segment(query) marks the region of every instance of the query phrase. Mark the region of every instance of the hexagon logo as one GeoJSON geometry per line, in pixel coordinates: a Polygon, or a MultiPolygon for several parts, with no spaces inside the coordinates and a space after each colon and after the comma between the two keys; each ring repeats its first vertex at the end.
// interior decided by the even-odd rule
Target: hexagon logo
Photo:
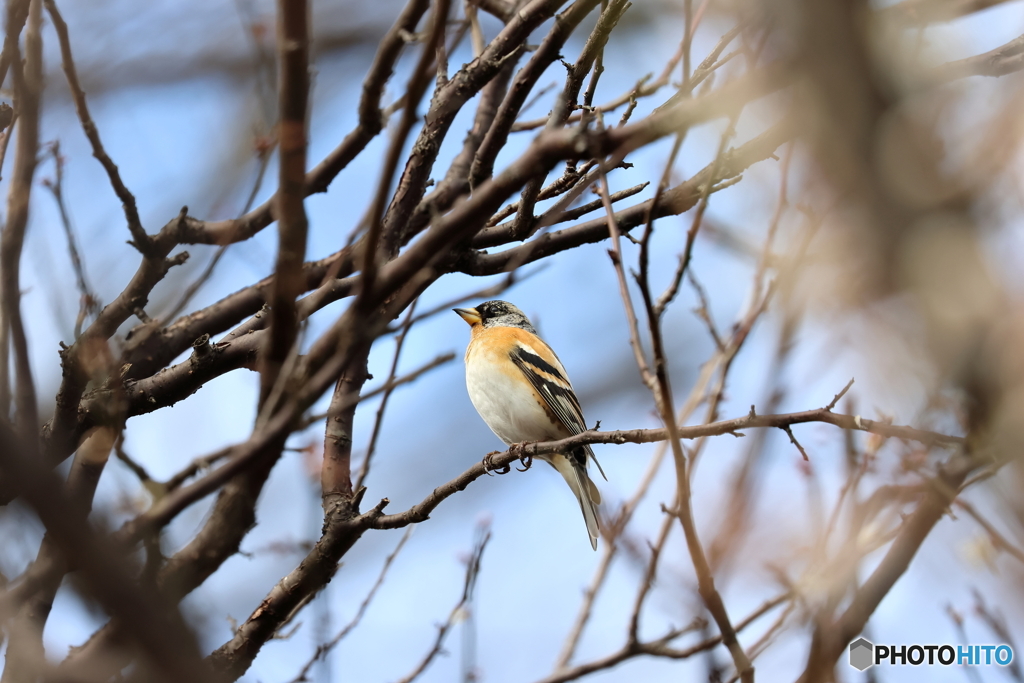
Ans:
{"type": "Polygon", "coordinates": [[[873,665],[873,643],[862,637],[850,644],[849,649],[849,664],[861,672],[873,665]]]}

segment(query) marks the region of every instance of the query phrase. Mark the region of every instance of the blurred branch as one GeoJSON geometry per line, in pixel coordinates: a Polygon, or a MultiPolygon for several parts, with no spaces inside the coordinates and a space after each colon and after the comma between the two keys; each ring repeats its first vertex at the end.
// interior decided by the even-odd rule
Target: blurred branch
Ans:
{"type": "Polygon", "coordinates": [[[25,26],[28,16],[30,0],[9,0],[6,4],[5,29],[5,37],[2,52],[0,56],[0,87],[6,79],[8,71],[15,60],[20,60],[19,39],[21,33],[25,26]]]}
{"type": "MultiPolygon", "coordinates": [[[[682,660],[712,649],[723,642],[721,636],[715,636],[685,648],[673,648],[669,646],[671,641],[701,626],[702,621],[698,620],[684,628],[672,630],[663,637],[653,641],[645,642],[628,641],[621,650],[602,658],[565,670],[560,671],[536,682],[539,683],[564,683],[581,678],[592,673],[610,669],[624,661],[639,656],[651,656],[682,660]]],[[[791,594],[787,592],[764,603],[756,610],[735,625],[736,632],[740,632],[752,623],[776,607],[793,599],[791,594]]]]}
{"type": "Polygon", "coordinates": [[[150,594],[140,589],[126,570],[122,553],[109,540],[93,531],[83,515],[77,514],[74,502],[68,499],[55,475],[38,467],[35,461],[25,456],[26,449],[21,439],[0,422],[0,466],[6,474],[20,484],[27,502],[31,505],[53,539],[69,562],[79,569],[91,591],[110,613],[128,625],[131,638],[144,648],[155,666],[150,672],[156,678],[167,681],[208,681],[209,677],[199,660],[197,647],[191,633],[176,610],[167,608],[150,594]]]}
{"type": "Polygon", "coordinates": [[[473,5],[489,13],[507,23],[513,14],[515,3],[508,0],[469,0],[473,5]]]}
{"type": "Polygon", "coordinates": [[[37,163],[40,117],[40,100],[43,88],[42,71],[41,0],[31,0],[25,38],[26,57],[23,64],[15,43],[12,66],[15,93],[15,105],[19,119],[13,172],[8,192],[7,219],[0,235],[0,324],[6,326],[14,356],[16,424],[21,437],[36,453],[36,432],[38,428],[37,400],[21,306],[20,262],[28,223],[31,191],[37,163]]]}
{"type": "Polygon", "coordinates": [[[252,614],[236,631],[233,638],[213,652],[206,660],[219,676],[233,680],[244,674],[262,647],[332,578],[338,567],[339,560],[356,542],[380,515],[386,501],[368,511],[355,517],[347,506],[337,506],[325,511],[324,534],[299,565],[277,583],[252,614]]]}
{"type": "MultiPolygon", "coordinates": [[[[987,606],[981,594],[976,588],[972,590],[975,603],[974,611],[985,623],[994,634],[1004,643],[1010,646],[1015,653],[1017,650],[1017,645],[1008,628],[1005,619],[1000,613],[991,611],[987,606]]],[[[1024,673],[1019,662],[1010,661],[1008,665],[1008,672],[1018,682],[1024,681],[1024,673]]]]}
{"type": "MultiPolygon", "coordinates": [[[[17,584],[4,593],[0,603],[21,604],[16,617],[5,628],[9,638],[7,659],[0,682],[15,683],[31,677],[45,660],[43,639],[44,629],[56,596],[70,565],[55,537],[48,533],[42,540],[35,559],[18,580],[17,584]]],[[[71,512],[83,519],[88,519],[97,485],[115,441],[120,436],[111,427],[100,427],[93,430],[78,449],[63,488],[67,499],[74,508],[71,512]]],[[[3,616],[4,607],[0,607],[0,622],[4,621],[3,616]]]]}
{"type": "Polygon", "coordinates": [[[945,81],[974,76],[1000,77],[1024,69],[1024,34],[997,48],[982,54],[946,63],[935,70],[933,77],[940,81],[945,81]]]}
{"type": "Polygon", "coordinates": [[[851,640],[862,632],[871,615],[896,582],[905,572],[921,545],[952,503],[966,478],[980,464],[968,455],[955,455],[940,468],[937,476],[931,479],[914,511],[906,517],[884,557],[865,582],[857,588],[844,612],[835,620],[820,621],[814,631],[806,668],[798,680],[802,683],[818,680],[825,671],[831,671],[851,640]]]}
{"type": "MultiPolygon", "coordinates": [[[[10,327],[2,311],[3,302],[0,302],[0,416],[8,416],[10,412],[11,395],[10,372],[10,327]]],[[[5,117],[9,109],[12,120],[0,136],[0,172],[6,158],[8,147],[17,117],[17,113],[10,107],[4,104],[0,104],[0,111],[5,117]]],[[[0,291],[2,291],[2,280],[0,280],[0,291]]],[[[10,22],[7,27],[10,31],[10,22]]],[[[13,7],[9,3],[8,8],[13,7]]],[[[5,52],[7,47],[5,42],[5,52]]]]}
{"type": "Polygon", "coordinates": [[[462,594],[458,603],[454,606],[445,623],[439,626],[437,635],[432,647],[412,672],[401,679],[398,683],[411,683],[422,674],[434,659],[442,652],[442,648],[445,638],[456,622],[462,618],[462,613],[471,598],[479,573],[483,553],[491,536],[490,531],[484,531],[481,538],[477,541],[468,559],[462,594]]]}
{"type": "Polygon", "coordinates": [[[955,505],[965,511],[984,529],[995,548],[1006,552],[1020,562],[1024,564],[1024,551],[1018,548],[1011,543],[987,520],[982,516],[972,504],[960,497],[955,500],[955,505]]]}
{"type": "Polygon", "coordinates": [[[377,592],[382,585],[392,563],[404,546],[414,527],[410,525],[402,536],[394,550],[386,558],[375,582],[360,605],[352,619],[330,640],[317,646],[315,653],[307,662],[299,673],[290,683],[301,683],[308,680],[308,674],[313,665],[327,656],[332,649],[357,627],[377,592]]]}
{"type": "Polygon", "coordinates": [[[878,10],[879,17],[886,20],[894,20],[900,23],[911,25],[923,25],[931,23],[946,22],[966,15],[976,13],[1001,4],[1008,0],[905,0],[878,10]]]}

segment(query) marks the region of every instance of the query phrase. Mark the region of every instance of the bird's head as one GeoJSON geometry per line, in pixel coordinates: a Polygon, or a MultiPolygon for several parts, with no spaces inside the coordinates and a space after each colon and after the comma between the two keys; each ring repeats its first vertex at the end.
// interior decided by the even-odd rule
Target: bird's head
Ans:
{"type": "Polygon", "coordinates": [[[480,324],[485,328],[496,327],[517,327],[536,334],[536,330],[522,311],[515,306],[505,301],[494,300],[485,302],[473,308],[458,308],[453,310],[469,324],[473,326],[480,324]]]}

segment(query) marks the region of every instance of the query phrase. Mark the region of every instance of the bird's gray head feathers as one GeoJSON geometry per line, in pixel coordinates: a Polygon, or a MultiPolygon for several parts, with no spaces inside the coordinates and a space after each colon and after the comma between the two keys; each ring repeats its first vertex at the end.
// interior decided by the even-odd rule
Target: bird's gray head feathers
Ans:
{"type": "Polygon", "coordinates": [[[536,335],[536,330],[522,311],[515,306],[507,302],[498,300],[491,300],[478,305],[476,310],[480,317],[482,325],[486,328],[497,327],[515,327],[523,329],[536,335]]]}

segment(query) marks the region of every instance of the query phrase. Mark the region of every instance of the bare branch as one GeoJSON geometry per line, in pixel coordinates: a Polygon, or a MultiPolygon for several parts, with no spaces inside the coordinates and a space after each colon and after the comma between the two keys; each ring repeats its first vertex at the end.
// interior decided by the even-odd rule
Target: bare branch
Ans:
{"type": "Polygon", "coordinates": [[[375,582],[360,605],[352,619],[330,640],[319,645],[314,654],[295,678],[289,683],[301,683],[309,680],[307,676],[313,665],[327,656],[332,649],[357,627],[377,592],[385,580],[388,570],[408,539],[414,527],[410,526],[402,536],[394,550],[386,558],[375,582]]]}
{"type": "Polygon", "coordinates": [[[937,80],[944,81],[973,76],[1000,77],[1024,69],[1024,34],[997,48],[982,54],[951,62],[938,67],[934,75],[937,80]]]}
{"type": "Polygon", "coordinates": [[[950,21],[959,17],[978,12],[1003,3],[1007,0],[905,0],[878,10],[879,17],[886,20],[892,20],[910,26],[920,26],[933,23],[950,21]]]}
{"type": "Polygon", "coordinates": [[[336,507],[346,507],[353,502],[353,489],[351,477],[351,456],[355,408],[359,401],[359,393],[368,376],[367,365],[368,348],[366,348],[346,372],[338,378],[327,415],[324,440],[324,453],[321,471],[321,489],[325,518],[336,507]]]}
{"type": "Polygon", "coordinates": [[[925,539],[945,513],[967,476],[979,464],[967,456],[954,456],[931,482],[914,511],[905,520],[882,560],[869,577],[856,591],[844,613],[832,623],[819,625],[816,630],[805,670],[798,680],[802,682],[817,680],[820,672],[832,669],[849,642],[860,633],[880,602],[906,570],[925,539]]]}
{"type": "MultiPolygon", "coordinates": [[[[429,74],[430,66],[434,61],[436,52],[444,44],[450,0],[435,0],[431,26],[419,60],[412,73],[406,88],[406,102],[400,122],[394,132],[385,157],[378,186],[367,215],[368,229],[361,263],[362,273],[360,305],[364,305],[373,289],[379,260],[383,227],[384,213],[400,158],[413,127],[418,119],[417,108],[430,82],[429,74]]],[[[437,90],[441,90],[442,84],[438,83],[437,90]]]]}
{"type": "Polygon", "coordinates": [[[365,531],[380,514],[385,502],[364,513],[353,518],[347,506],[337,506],[326,512],[324,532],[321,538],[300,564],[286,576],[280,580],[245,622],[238,627],[233,638],[212,653],[206,660],[218,675],[234,680],[244,674],[263,645],[273,637],[334,575],[340,558],[352,547],[365,531]]]}
{"type": "Polygon", "coordinates": [[[16,381],[14,395],[19,433],[26,444],[30,444],[34,453],[38,416],[36,393],[29,357],[28,344],[21,311],[20,263],[28,221],[31,190],[37,162],[41,97],[43,86],[42,68],[41,9],[40,0],[33,0],[29,5],[28,24],[25,37],[26,57],[23,65],[15,43],[12,70],[16,96],[15,104],[20,120],[15,153],[14,168],[8,194],[7,221],[0,235],[0,324],[7,327],[14,356],[16,381]]]}
{"type": "Polygon", "coordinates": [[[838,394],[837,393],[825,408],[825,410],[830,411],[835,408],[838,403],[846,394],[853,385],[856,379],[852,378],[851,379],[838,394]]]}
{"type": "Polygon", "coordinates": [[[978,512],[974,505],[961,498],[956,498],[955,505],[965,511],[984,529],[995,548],[1006,552],[1020,562],[1024,564],[1024,552],[1011,543],[987,520],[978,512]]]}
{"type": "MultiPolygon", "coordinates": [[[[607,670],[631,658],[647,655],[672,659],[687,659],[717,646],[722,642],[721,636],[714,636],[689,647],[677,649],[667,646],[670,641],[701,626],[702,621],[696,621],[688,627],[671,631],[666,636],[654,641],[643,643],[629,642],[619,651],[600,659],[558,672],[536,683],[564,683],[581,678],[597,671],[607,670]]],[[[736,624],[736,631],[741,631],[774,608],[791,600],[791,594],[787,593],[766,602],[747,617],[736,624]]]]}
{"type": "MultiPolygon", "coordinates": [[[[680,426],[675,429],[680,439],[692,439],[729,434],[734,435],[744,429],[757,428],[777,428],[814,422],[828,423],[844,429],[864,431],[888,437],[919,442],[928,445],[958,445],[964,442],[963,438],[865,419],[858,416],[845,415],[820,409],[777,415],[753,415],[696,426],[680,426]]],[[[648,443],[667,440],[670,436],[665,428],[601,432],[592,430],[558,441],[523,445],[521,451],[523,456],[535,456],[564,451],[583,444],[607,443],[611,444],[648,443]]],[[[456,478],[438,487],[422,501],[403,513],[382,516],[374,524],[375,528],[397,528],[428,519],[430,513],[444,500],[485,474],[483,465],[478,463],[456,478]]],[[[497,468],[518,460],[519,454],[514,455],[508,450],[491,458],[492,467],[497,468]]]]}
{"type": "Polygon", "coordinates": [[[278,227],[278,251],[270,300],[271,309],[266,350],[260,359],[260,406],[263,410],[296,339],[298,319],[294,301],[303,290],[301,269],[305,258],[308,224],[303,202],[306,168],[307,136],[306,126],[309,91],[309,40],[307,34],[309,21],[307,0],[278,0],[277,9],[279,30],[278,41],[279,84],[278,95],[279,121],[279,187],[276,195],[278,227]]]}
{"type": "Polygon", "coordinates": [[[471,3],[507,23],[513,14],[515,3],[504,0],[470,0],[471,3]]]}
{"type": "Polygon", "coordinates": [[[80,85],[72,54],[67,26],[57,8],[54,0],[44,0],[47,10],[50,15],[59,39],[62,58],[62,64],[82,127],[92,147],[93,155],[102,165],[118,198],[121,202],[132,238],[132,243],[141,253],[148,255],[152,248],[151,239],[146,233],[141,223],[134,196],[124,184],[117,167],[106,152],[100,139],[98,130],[89,112],[86,102],[86,96],[80,85]]]}
{"type": "Polygon", "coordinates": [[[477,541],[467,561],[466,573],[461,598],[452,610],[444,624],[439,626],[437,635],[432,647],[413,671],[401,679],[398,683],[411,683],[423,673],[434,659],[442,652],[442,646],[447,635],[454,625],[471,598],[479,572],[483,553],[491,536],[490,532],[485,530],[477,541]]]}
{"type": "Polygon", "coordinates": [[[129,625],[131,637],[146,650],[154,667],[149,673],[158,680],[175,681],[185,680],[206,681],[210,678],[199,660],[197,647],[191,634],[176,610],[166,608],[152,595],[140,589],[125,570],[121,554],[110,541],[94,532],[82,514],[77,514],[73,502],[66,499],[55,474],[39,469],[33,461],[23,455],[26,450],[20,438],[0,423],[0,466],[8,476],[19,482],[27,500],[70,562],[80,569],[93,593],[111,613],[129,625]]]}
{"type": "Polygon", "coordinates": [[[363,461],[356,482],[356,489],[361,488],[369,472],[372,459],[381,430],[383,419],[391,394],[396,386],[397,370],[402,351],[409,332],[413,323],[417,300],[414,300],[407,310],[406,317],[401,329],[395,341],[395,349],[389,373],[385,383],[388,388],[384,389],[382,399],[375,416],[373,428],[363,461]]]}
{"type": "MultiPolygon", "coordinates": [[[[600,218],[558,231],[543,234],[523,245],[492,254],[473,252],[463,257],[458,264],[458,270],[475,275],[482,275],[503,272],[513,264],[522,265],[580,245],[605,240],[609,235],[607,218],[600,218]]],[[[719,178],[734,177],[753,164],[772,157],[776,149],[796,133],[790,123],[783,122],[743,145],[728,152],[719,166],[719,178]]],[[[665,192],[653,211],[654,218],[680,214],[690,209],[699,201],[704,184],[712,181],[712,167],[708,166],[690,179],[665,192]]],[[[616,212],[615,217],[621,231],[626,232],[643,223],[652,200],[648,200],[616,212]]]]}
{"type": "Polygon", "coordinates": [[[76,278],[80,296],[80,310],[74,326],[74,335],[76,339],[80,336],[83,323],[88,315],[93,315],[99,310],[100,304],[88,283],[83,262],[78,247],[78,242],[64,198],[63,187],[63,169],[65,161],[60,152],[59,140],[49,146],[50,155],[53,159],[55,168],[55,175],[54,180],[44,179],[43,183],[51,192],[57,205],[68,246],[68,251],[76,278]]]}

